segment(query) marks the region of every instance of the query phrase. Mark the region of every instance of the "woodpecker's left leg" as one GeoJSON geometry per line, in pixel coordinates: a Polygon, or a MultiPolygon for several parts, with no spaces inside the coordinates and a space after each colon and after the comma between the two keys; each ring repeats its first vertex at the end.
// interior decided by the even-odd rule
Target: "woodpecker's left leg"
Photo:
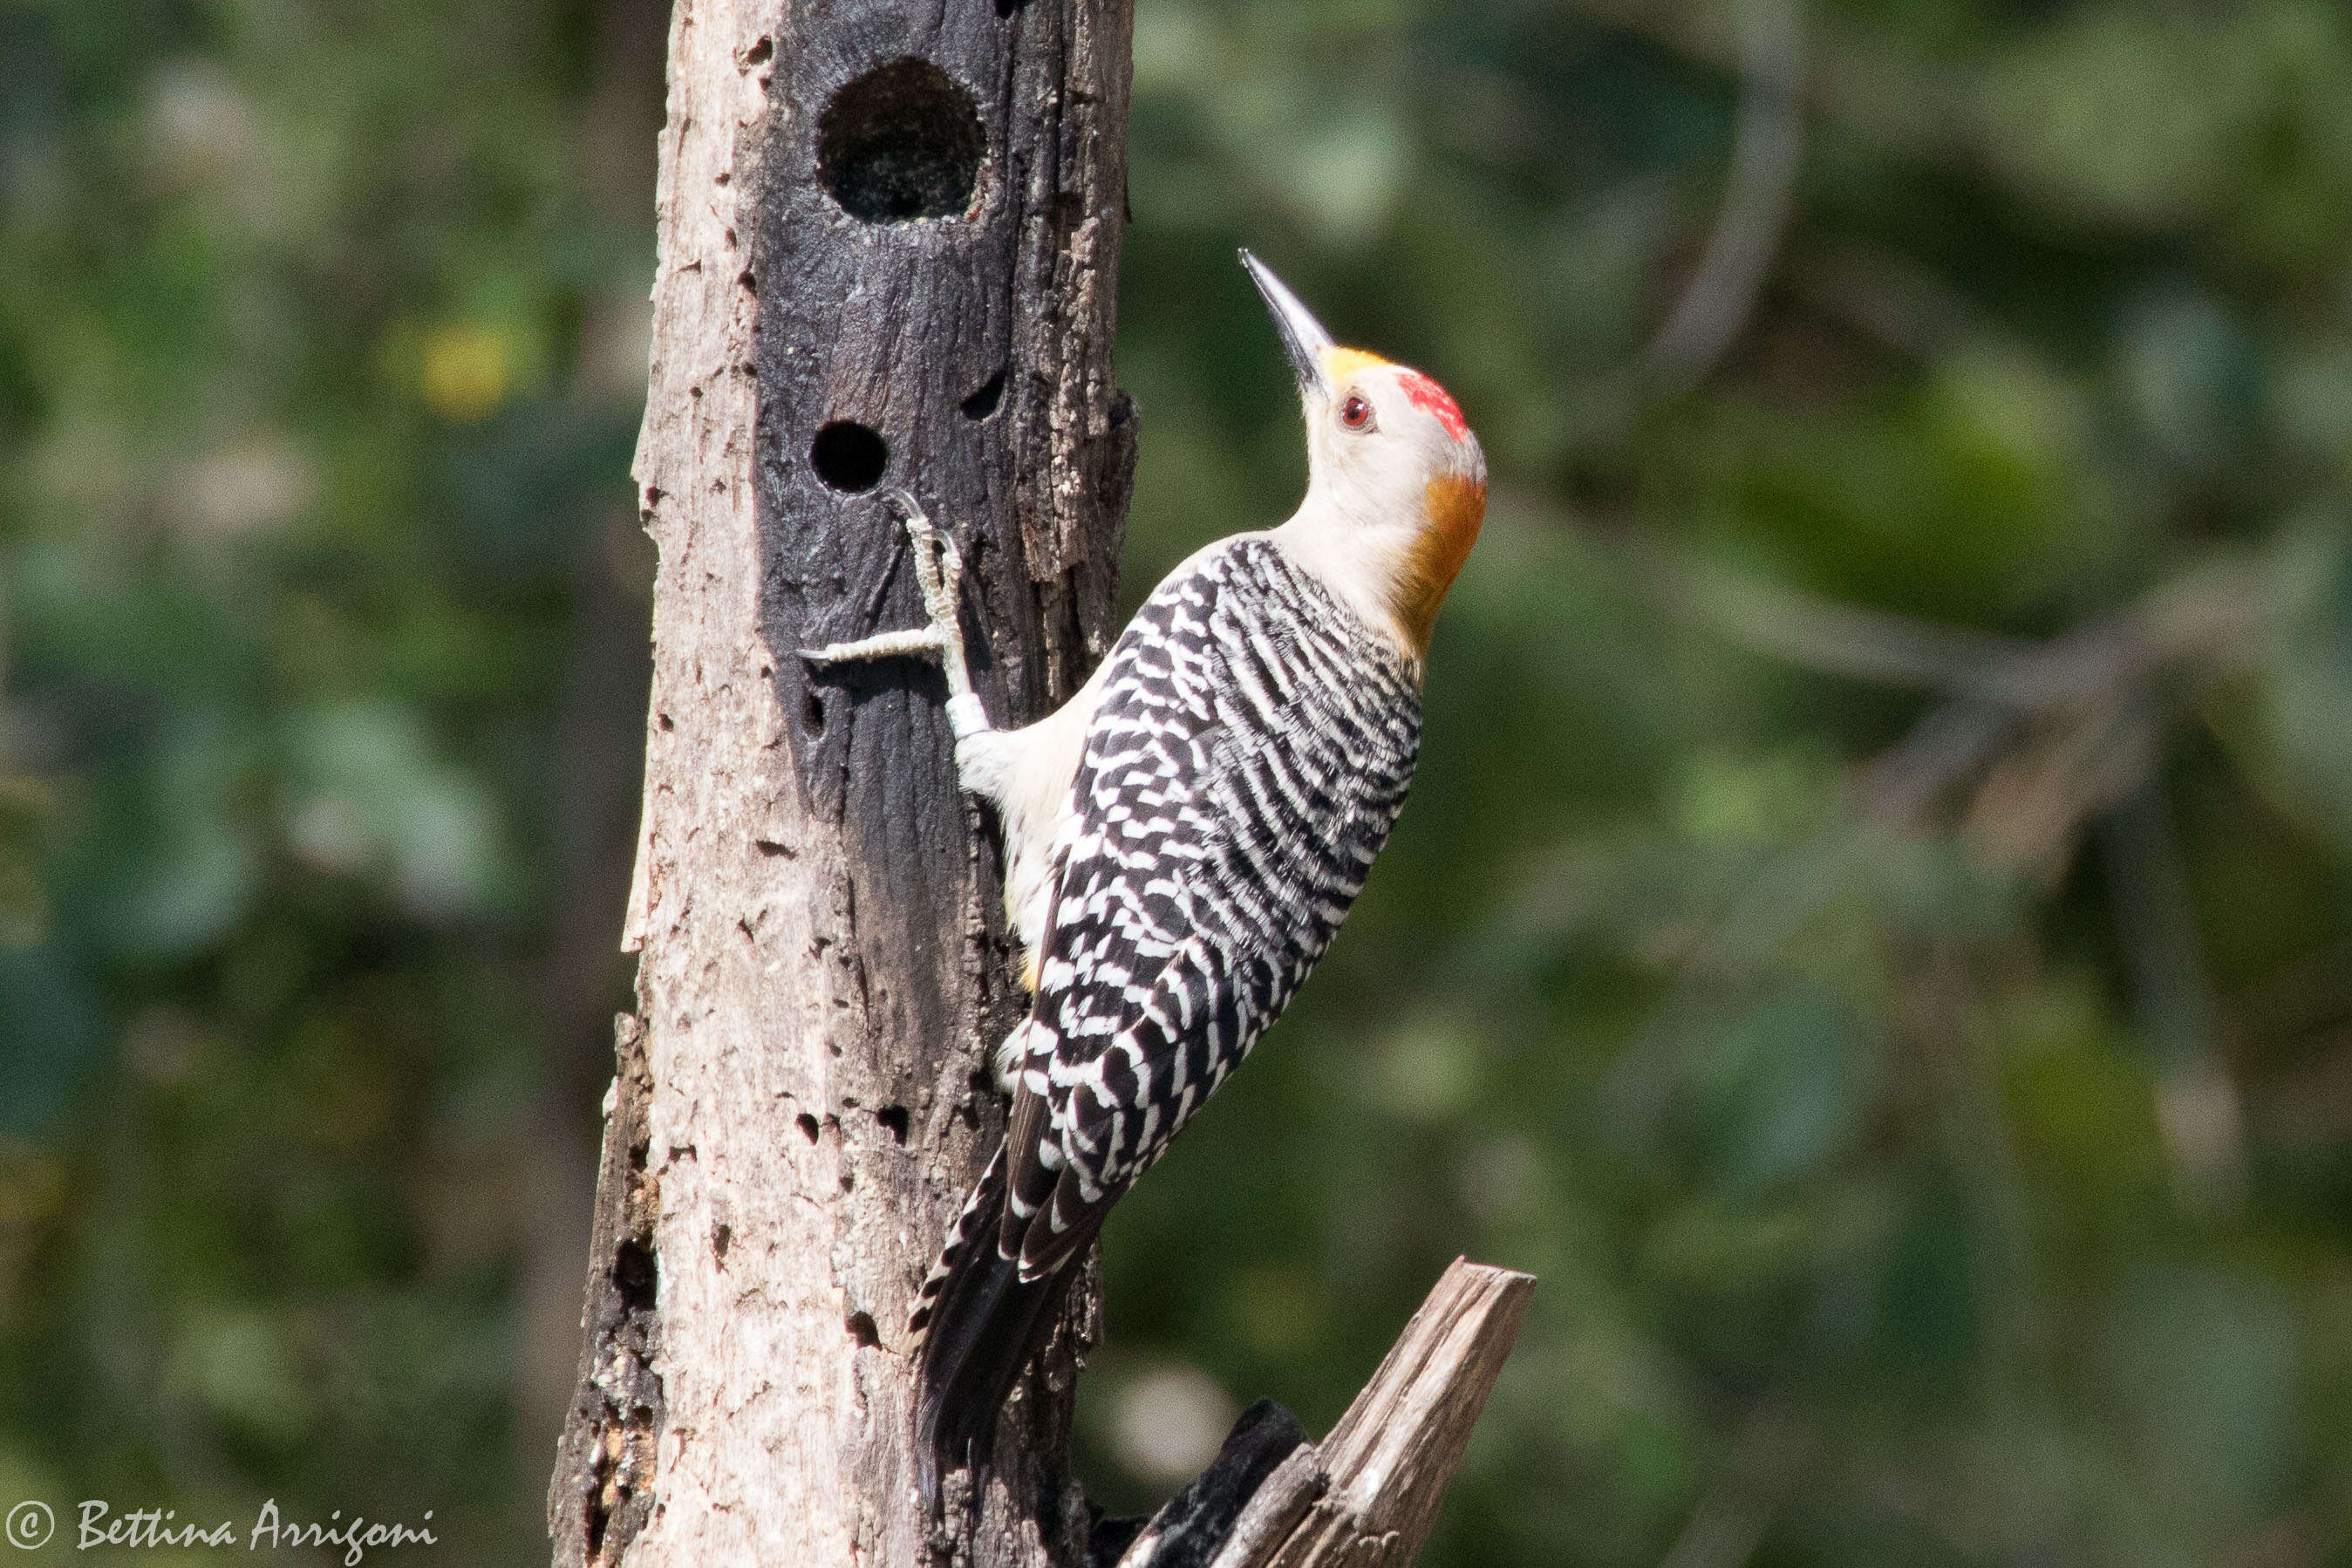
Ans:
{"type": "MultiPolygon", "coordinates": [[[[950,691],[947,710],[955,741],[955,760],[961,786],[1004,809],[1007,783],[1025,731],[998,731],[992,726],[970,679],[959,618],[961,559],[954,540],[932,524],[910,492],[901,489],[892,497],[907,513],[906,528],[914,550],[914,567],[929,625],[921,628],[880,634],[855,641],[802,652],[804,658],[818,666],[881,658],[939,655],[950,691]]],[[[1024,1020],[992,1054],[997,1082],[1009,1091],[1023,1055],[1028,1025],[1024,1020]]],[[[1008,847],[1007,880],[1013,879],[1012,847],[1008,847]]]]}

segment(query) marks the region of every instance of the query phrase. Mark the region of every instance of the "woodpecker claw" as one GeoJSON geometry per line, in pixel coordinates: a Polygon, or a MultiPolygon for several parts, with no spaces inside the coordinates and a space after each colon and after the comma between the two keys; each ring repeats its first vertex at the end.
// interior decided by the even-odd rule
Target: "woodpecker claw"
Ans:
{"type": "Polygon", "coordinates": [[[952,637],[957,623],[962,563],[960,552],[951,536],[936,528],[909,490],[901,489],[893,492],[893,498],[906,512],[906,529],[914,548],[914,567],[929,616],[935,627],[952,637]]]}

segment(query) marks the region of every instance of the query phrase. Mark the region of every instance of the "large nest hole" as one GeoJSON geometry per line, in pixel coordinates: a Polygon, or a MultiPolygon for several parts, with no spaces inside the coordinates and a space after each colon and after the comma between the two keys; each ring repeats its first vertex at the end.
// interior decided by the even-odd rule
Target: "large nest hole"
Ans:
{"type": "Polygon", "coordinates": [[[818,125],[818,172],[826,189],[845,212],[866,222],[889,223],[962,216],[971,208],[985,151],[985,133],[971,95],[935,64],[906,57],[875,68],[840,89],[822,110],[818,125]]]}

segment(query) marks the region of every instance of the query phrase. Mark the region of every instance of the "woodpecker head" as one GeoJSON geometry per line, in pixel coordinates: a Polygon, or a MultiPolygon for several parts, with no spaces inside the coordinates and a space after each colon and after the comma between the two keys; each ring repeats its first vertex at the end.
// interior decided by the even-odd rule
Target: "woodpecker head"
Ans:
{"type": "Polygon", "coordinates": [[[1438,606],[1477,537],[1485,509],[1486,472],[1482,450],[1453,398],[1428,375],[1361,351],[1340,347],[1290,289],[1245,248],[1240,258],[1269,308],[1297,379],[1307,428],[1309,482],[1307,498],[1280,534],[1294,554],[1377,627],[1391,635],[1416,663],[1424,656],[1438,606]]]}

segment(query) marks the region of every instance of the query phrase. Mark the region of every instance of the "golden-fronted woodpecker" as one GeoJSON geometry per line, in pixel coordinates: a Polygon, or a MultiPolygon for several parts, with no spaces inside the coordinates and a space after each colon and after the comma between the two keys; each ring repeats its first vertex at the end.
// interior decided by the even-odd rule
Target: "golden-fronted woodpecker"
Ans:
{"type": "Polygon", "coordinates": [[[1403,802],[1418,752],[1423,664],[1437,608],[1478,534],[1486,504],[1484,456],[1453,398],[1423,373],[1337,344],[1289,289],[1245,250],[1241,259],[1270,309],[1297,378],[1307,429],[1310,482],[1299,509],[1279,527],[1222,539],[1183,562],[1153,591],[1089,681],[1052,716],[1016,731],[992,729],[970,682],[958,624],[961,554],[903,494],[929,626],[811,651],[816,663],[911,654],[940,657],[961,785],[994,805],[1004,828],[1008,916],[1026,950],[1032,1011],[997,1051],[998,1078],[1014,1096],[1006,1138],[967,1202],[920,1296],[922,1488],[935,1498],[940,1468],[985,1462],[999,1408],[1051,1324],[1071,1272],[1115,1203],[1278,1016],[1343,921],[1403,802]]]}

